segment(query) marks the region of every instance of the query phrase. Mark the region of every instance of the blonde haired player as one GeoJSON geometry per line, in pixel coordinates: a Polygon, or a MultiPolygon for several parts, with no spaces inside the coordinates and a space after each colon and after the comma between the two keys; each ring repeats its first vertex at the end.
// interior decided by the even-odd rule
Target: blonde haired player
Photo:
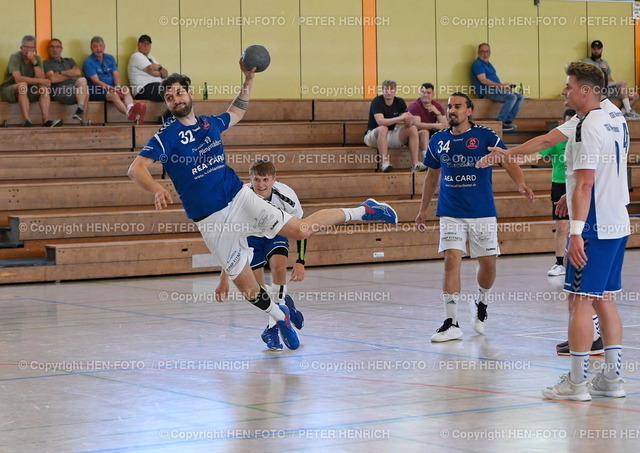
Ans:
{"type": "MultiPolygon", "coordinates": [[[[272,238],[253,236],[247,238],[249,247],[253,249],[253,257],[251,261],[251,268],[259,284],[266,288],[264,270],[267,264],[271,272],[272,280],[271,290],[272,298],[279,304],[285,304],[289,309],[292,324],[299,330],[304,326],[304,316],[296,308],[292,297],[287,294],[287,263],[289,252],[289,243],[286,237],[277,235],[272,238]]],[[[250,182],[246,185],[258,195],[273,205],[297,218],[302,218],[303,212],[298,196],[292,188],[285,184],[276,180],[276,168],[271,161],[259,159],[249,167],[250,182]]],[[[307,239],[297,240],[298,257],[291,273],[290,281],[303,281],[305,274],[305,256],[307,239]]],[[[273,318],[269,317],[269,322],[261,337],[270,350],[280,350],[284,347],[280,341],[277,327],[273,318]]],[[[223,271],[221,275],[220,282],[215,291],[216,298],[220,303],[228,296],[229,288],[229,282],[228,275],[223,271]]]]}

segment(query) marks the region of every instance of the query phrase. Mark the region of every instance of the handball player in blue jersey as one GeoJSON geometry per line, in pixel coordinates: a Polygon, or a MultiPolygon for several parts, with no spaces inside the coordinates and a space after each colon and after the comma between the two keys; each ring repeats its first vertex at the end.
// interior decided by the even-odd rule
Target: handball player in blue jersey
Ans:
{"type": "MultiPolygon", "coordinates": [[[[493,193],[491,168],[477,169],[475,164],[489,152],[488,148],[496,146],[506,148],[493,130],[469,121],[473,111],[473,103],[465,93],[454,93],[448,98],[447,115],[450,127],[433,135],[430,141],[424,162],[428,169],[423,188],[421,207],[415,221],[419,229],[424,230],[428,207],[439,183],[436,214],[440,219],[440,237],[439,252],[444,252],[444,273],[442,298],[445,306],[445,321],[431,338],[431,342],[443,342],[461,338],[463,333],[458,324],[458,302],[461,290],[461,280],[460,273],[462,258],[466,253],[466,242],[469,241],[470,257],[478,259],[479,266],[477,275],[478,291],[477,297],[469,302],[473,329],[480,334],[484,334],[491,289],[496,278],[496,259],[499,253],[496,212],[493,193]]],[[[533,201],[533,193],[525,184],[521,169],[516,163],[505,163],[504,168],[517,186],[520,193],[533,201]]]]}
{"type": "Polygon", "coordinates": [[[256,68],[248,70],[240,65],[245,78],[241,90],[224,114],[213,116],[196,116],[193,107],[193,92],[190,79],[186,75],[172,74],[161,82],[161,90],[167,107],[172,115],[142,149],[129,168],[128,175],[142,188],[154,194],[156,209],[163,209],[173,201],[169,191],[151,176],[149,168],[155,161],[160,161],[173,183],[188,217],[194,221],[209,249],[247,300],[274,318],[283,341],[290,350],[299,347],[298,335],[291,325],[289,308],[282,304],[276,304],[270,299],[268,291],[258,284],[250,266],[252,252],[247,243],[247,236],[264,236],[272,239],[277,234],[294,239],[304,239],[330,226],[354,220],[379,221],[397,224],[397,214],[389,205],[370,199],[355,208],[321,210],[305,219],[298,219],[272,205],[244,185],[234,170],[227,165],[221,137],[222,132],[238,123],[247,111],[256,68]]]}

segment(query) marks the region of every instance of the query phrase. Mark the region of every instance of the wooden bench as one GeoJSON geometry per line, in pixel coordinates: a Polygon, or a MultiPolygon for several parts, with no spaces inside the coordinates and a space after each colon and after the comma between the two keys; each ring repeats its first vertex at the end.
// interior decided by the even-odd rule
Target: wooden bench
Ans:
{"type": "MultiPolygon", "coordinates": [[[[53,207],[60,208],[104,207],[113,206],[152,205],[154,195],[140,188],[127,178],[115,180],[76,181],[68,182],[48,182],[16,184],[0,184],[0,211],[13,212],[23,210],[46,209],[53,207]]],[[[413,175],[407,172],[391,174],[369,173],[353,173],[347,178],[340,174],[314,175],[283,175],[278,179],[294,188],[300,198],[320,198],[377,196],[381,195],[410,197],[413,192],[413,175]]],[[[170,180],[156,179],[159,183],[165,186],[170,192],[174,201],[178,202],[179,198],[170,180]]]]}
{"type": "MultiPolygon", "coordinates": [[[[250,101],[249,107],[242,121],[246,122],[261,121],[265,122],[286,121],[311,121],[313,117],[313,100],[275,100],[255,99],[250,101]]],[[[233,100],[193,100],[193,107],[197,115],[217,115],[225,113],[233,100]]],[[[160,115],[165,114],[167,110],[164,103],[145,101],[136,101],[143,102],[148,106],[145,116],[145,123],[158,124],[160,115]]],[[[129,122],[125,116],[118,111],[112,103],[106,103],[106,123],[120,123],[129,122]]]]}
{"type": "MultiPolygon", "coordinates": [[[[47,248],[48,265],[42,267],[35,281],[80,279],[110,277],[211,272],[219,270],[202,240],[197,238],[184,238],[147,241],[128,241],[105,243],[85,243],[52,245],[47,248]]],[[[419,233],[412,224],[401,224],[395,227],[379,224],[359,224],[337,228],[330,232],[317,234],[308,244],[307,266],[385,262],[441,258],[437,252],[438,228],[431,228],[419,233]]],[[[553,251],[552,235],[553,221],[532,222],[500,222],[499,235],[502,254],[544,253],[553,251]]],[[[0,274],[7,282],[17,277],[12,269],[0,269],[0,274]]],[[[640,246],[640,238],[636,235],[631,238],[630,247],[640,246]]],[[[295,250],[289,255],[292,263],[295,259],[295,250]]]]}
{"type": "MultiPolygon", "coordinates": [[[[92,178],[121,177],[125,175],[129,166],[137,155],[131,151],[115,152],[91,152],[40,153],[4,154],[0,157],[2,161],[0,168],[0,181],[15,180],[51,180],[67,178],[92,178]]],[[[150,170],[154,176],[162,175],[162,169],[160,165],[153,165],[150,170]]]]}
{"type": "MultiPolygon", "coordinates": [[[[103,152],[91,150],[82,150],[81,152],[71,151],[57,152],[9,153],[3,154],[0,169],[0,181],[41,179],[122,177],[126,175],[128,167],[138,154],[129,150],[103,152]]],[[[331,172],[375,171],[379,160],[375,149],[364,147],[313,147],[297,146],[265,149],[261,147],[231,147],[226,150],[227,163],[239,173],[246,173],[250,165],[258,159],[267,159],[274,163],[281,174],[288,172],[331,172]]],[[[153,175],[162,175],[162,167],[159,163],[149,168],[153,175]]]]}
{"type": "MultiPolygon", "coordinates": [[[[352,100],[331,100],[319,99],[314,101],[314,121],[321,121],[341,120],[350,121],[367,121],[371,100],[356,99],[352,100]]],[[[525,99],[516,119],[529,119],[560,120],[563,112],[566,108],[562,99],[525,99]]],[[[477,120],[495,120],[503,105],[487,99],[472,99],[474,105],[473,118],[477,120]]],[[[446,109],[447,98],[439,100],[446,109]]],[[[405,99],[407,106],[414,99],[405,99]]]]}
{"type": "MultiPolygon", "coordinates": [[[[345,145],[360,145],[364,143],[364,136],[367,129],[367,121],[344,121],[345,133],[345,145]]],[[[502,137],[502,123],[491,120],[481,120],[476,123],[492,129],[496,132],[497,135],[502,137]]]]}
{"type": "MultiPolygon", "coordinates": [[[[49,119],[62,119],[65,125],[79,125],[79,121],[71,118],[77,109],[77,105],[66,105],[56,102],[51,102],[49,110],[49,119]]],[[[15,103],[0,102],[0,124],[5,124],[5,120],[7,126],[21,126],[24,121],[20,112],[19,105],[15,103]]],[[[105,107],[103,102],[88,102],[88,119],[94,125],[100,125],[105,123],[105,107]]],[[[34,127],[38,127],[41,123],[41,114],[38,103],[36,102],[30,104],[29,114],[34,127]]]]}
{"type": "MultiPolygon", "coordinates": [[[[231,145],[258,146],[262,145],[266,146],[301,145],[330,145],[343,146],[344,140],[344,127],[342,122],[315,123],[303,122],[249,123],[242,122],[223,133],[223,139],[225,146],[231,145]]],[[[158,130],[158,126],[149,125],[135,126],[135,148],[142,148],[158,130]]]]}
{"type": "Polygon", "coordinates": [[[71,127],[64,127],[46,128],[36,127],[27,129],[23,128],[0,128],[0,152],[37,151],[80,150],[91,149],[100,150],[119,149],[133,149],[132,126],[105,126],[71,127]]]}
{"type": "MultiPolygon", "coordinates": [[[[35,214],[19,214],[9,215],[8,220],[9,231],[6,235],[5,241],[17,245],[25,241],[41,241],[76,238],[116,237],[150,235],[169,235],[193,233],[199,233],[196,224],[186,217],[183,209],[179,207],[161,210],[152,209],[147,207],[136,211],[115,208],[111,211],[99,212],[77,212],[73,211],[50,213],[45,211],[35,214]]],[[[549,195],[538,195],[533,203],[528,203],[519,196],[496,196],[496,205],[501,219],[529,217],[550,217],[551,203],[549,195]]],[[[388,200],[398,213],[399,222],[413,222],[420,206],[420,199],[400,199],[396,197],[378,196],[378,200],[388,200]]],[[[363,195],[355,201],[349,200],[339,200],[328,202],[302,202],[306,217],[321,209],[355,206],[365,199],[363,195]]],[[[429,212],[429,221],[436,221],[435,212],[435,205],[437,201],[433,199],[429,212]]]]}
{"type": "MultiPolygon", "coordinates": [[[[551,168],[523,168],[525,182],[529,188],[535,192],[537,191],[548,192],[551,186],[551,168]]],[[[500,168],[494,168],[492,177],[494,193],[509,193],[517,192],[517,188],[515,184],[504,169],[500,168]]],[[[415,179],[414,192],[421,195],[425,177],[415,179]]]]}

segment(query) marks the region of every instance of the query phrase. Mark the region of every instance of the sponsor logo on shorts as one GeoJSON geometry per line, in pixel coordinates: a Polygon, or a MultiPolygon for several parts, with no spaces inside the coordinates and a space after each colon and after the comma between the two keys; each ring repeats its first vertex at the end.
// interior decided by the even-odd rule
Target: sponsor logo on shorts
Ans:
{"type": "Polygon", "coordinates": [[[232,256],[227,262],[226,269],[229,270],[233,269],[233,268],[239,261],[241,256],[241,252],[239,250],[235,250],[237,251],[234,251],[232,256]]]}

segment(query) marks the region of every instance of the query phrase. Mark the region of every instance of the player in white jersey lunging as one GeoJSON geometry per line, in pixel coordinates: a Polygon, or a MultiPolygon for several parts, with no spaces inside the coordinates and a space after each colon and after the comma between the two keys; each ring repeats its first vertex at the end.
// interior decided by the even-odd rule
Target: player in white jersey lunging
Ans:
{"type": "MultiPolygon", "coordinates": [[[[265,266],[269,268],[272,280],[271,291],[271,296],[277,303],[286,305],[289,309],[292,324],[299,330],[304,326],[304,315],[296,308],[293,298],[288,294],[287,275],[287,261],[289,253],[289,243],[287,238],[279,235],[272,238],[253,236],[248,237],[248,246],[253,250],[253,257],[251,261],[251,267],[259,284],[267,289],[264,272],[265,266]]],[[[296,192],[289,186],[276,180],[276,167],[271,161],[259,159],[250,165],[249,172],[250,182],[246,185],[257,194],[275,206],[297,218],[303,218],[303,211],[296,192]]],[[[291,274],[291,281],[300,282],[304,280],[305,272],[305,263],[307,239],[297,240],[297,249],[298,255],[291,274]]],[[[277,326],[273,318],[269,317],[269,322],[261,337],[270,350],[278,351],[283,349],[277,326]]],[[[227,297],[229,290],[229,282],[227,274],[223,271],[221,275],[220,282],[215,291],[216,298],[220,303],[227,297]]]]}
{"type": "MultiPolygon", "coordinates": [[[[442,298],[445,306],[445,321],[431,338],[431,342],[443,342],[461,338],[463,333],[458,324],[458,303],[461,291],[461,265],[468,239],[471,258],[478,258],[479,269],[477,273],[478,293],[475,299],[469,301],[473,330],[484,335],[488,304],[491,300],[490,292],[496,277],[496,260],[499,253],[496,212],[492,184],[492,168],[477,169],[475,165],[479,159],[489,153],[488,146],[506,147],[493,130],[470,122],[474,104],[465,93],[454,93],[448,98],[447,113],[450,128],[434,134],[429,143],[424,162],[428,169],[423,188],[421,206],[415,221],[420,230],[424,230],[428,207],[439,183],[439,188],[436,214],[440,219],[440,237],[439,252],[444,252],[444,273],[442,298]]],[[[533,201],[533,193],[525,184],[521,168],[516,164],[508,163],[503,166],[517,186],[520,193],[533,201]]]]}

